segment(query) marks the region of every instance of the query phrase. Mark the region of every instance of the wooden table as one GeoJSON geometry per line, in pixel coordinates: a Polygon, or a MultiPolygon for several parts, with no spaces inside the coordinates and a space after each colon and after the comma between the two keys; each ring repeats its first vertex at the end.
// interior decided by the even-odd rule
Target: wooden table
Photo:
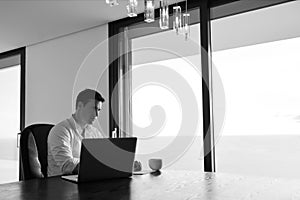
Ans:
{"type": "Polygon", "coordinates": [[[118,179],[87,183],[76,184],[63,180],[59,177],[54,177],[46,179],[38,179],[20,182],[5,184],[0,185],[0,199],[10,199],[14,200],[21,199],[26,199],[30,200],[39,199],[47,200],[72,199],[107,199],[138,200],[151,199],[155,200],[160,199],[166,200],[183,199],[202,199],[200,200],[209,199],[232,200],[241,199],[245,200],[249,199],[268,199],[272,200],[281,199],[300,199],[300,180],[289,180],[258,177],[247,177],[230,174],[214,173],[206,173],[195,171],[169,171],[165,170],[160,173],[141,175],[135,175],[127,179],[118,179]]]}

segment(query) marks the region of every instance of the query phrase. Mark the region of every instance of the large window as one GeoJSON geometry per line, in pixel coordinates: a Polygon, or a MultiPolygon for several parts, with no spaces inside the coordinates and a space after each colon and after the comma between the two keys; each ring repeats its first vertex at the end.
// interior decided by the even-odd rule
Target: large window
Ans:
{"type": "MultiPolygon", "coordinates": [[[[203,156],[201,153],[203,147],[202,142],[202,86],[201,63],[199,37],[200,28],[198,23],[191,27],[191,34],[189,40],[186,41],[183,35],[177,35],[173,30],[151,33],[152,28],[141,29],[141,28],[134,29],[130,27],[125,31],[131,52],[129,71],[130,75],[129,82],[131,92],[130,96],[132,109],[129,115],[132,120],[132,128],[130,134],[138,138],[136,159],[142,161],[143,167],[147,169],[147,160],[152,157],[159,157],[164,159],[164,167],[175,169],[183,169],[202,170],[203,160],[203,156]],[[138,32],[143,32],[143,35],[138,37],[130,37],[138,35],[138,32]],[[149,35],[145,33],[149,30],[149,35]]],[[[121,91],[120,94],[125,94],[127,91],[121,91]]]]}
{"type": "Polygon", "coordinates": [[[17,147],[17,135],[20,131],[20,65],[0,69],[0,91],[1,95],[0,102],[0,159],[0,183],[14,182],[19,180],[19,150],[17,147]]]}
{"type": "MultiPolygon", "coordinates": [[[[277,43],[274,48],[264,45],[272,42],[299,37],[300,29],[297,25],[299,3],[294,1],[289,3],[279,4],[289,0],[259,1],[246,1],[190,0],[188,5],[192,23],[191,40],[185,41],[171,30],[163,31],[158,28],[158,20],[153,24],[143,24],[143,15],[139,14],[137,18],[129,18],[110,23],[109,28],[110,38],[119,33],[121,38],[110,40],[110,88],[111,104],[110,127],[112,131],[118,122],[123,130],[129,130],[130,134],[138,137],[138,156],[146,154],[144,161],[153,155],[161,157],[161,152],[156,149],[166,149],[180,131],[184,120],[190,120],[188,124],[192,124],[201,118],[201,125],[196,128],[195,134],[199,140],[195,146],[191,146],[191,156],[182,163],[186,163],[183,169],[189,169],[189,165],[201,170],[203,162],[205,171],[219,171],[255,174],[264,174],[266,168],[272,168],[268,160],[264,166],[262,160],[270,155],[257,156],[255,145],[264,143],[262,137],[253,139],[255,144],[250,144],[252,140],[240,136],[248,134],[252,136],[267,132],[266,127],[270,128],[273,123],[278,122],[271,113],[260,111],[264,109],[278,109],[275,102],[281,101],[277,97],[280,87],[284,84],[291,89],[287,81],[280,85],[281,79],[274,74],[280,69],[272,66],[294,56],[289,51],[297,52],[299,50],[287,50],[277,43]],[[182,88],[177,90],[172,87],[177,84],[181,87],[180,79],[185,80],[195,97],[189,99],[189,104],[194,110],[183,109],[181,91],[188,92],[182,88]],[[280,51],[279,55],[287,54],[289,58],[282,58],[273,52],[276,48],[280,51]],[[118,94],[117,99],[113,94],[114,86],[118,86],[118,94]],[[197,70],[189,69],[191,59],[197,70]],[[267,91],[277,91],[264,97],[267,91]],[[196,116],[192,115],[194,111],[201,112],[196,116]],[[216,159],[214,149],[214,143],[216,143],[216,159]],[[269,105],[265,107],[267,101],[272,101],[269,105]],[[119,119],[112,118],[114,113],[119,119]],[[185,116],[186,110],[191,116],[185,116]],[[129,72],[129,76],[121,77],[129,72]],[[199,72],[203,73],[198,78],[199,72]],[[146,144],[150,141],[156,142],[146,144]],[[149,154],[154,152],[158,154],[149,154]]],[[[185,131],[187,136],[195,131],[185,131]]],[[[182,138],[182,146],[187,146],[182,138]]],[[[173,162],[170,167],[175,166],[177,162],[173,162]]],[[[280,67],[288,65],[286,61],[280,67]]],[[[293,76],[297,73],[289,71],[293,76]]],[[[280,130],[276,125],[273,129],[280,130]]],[[[177,3],[183,6],[183,2],[177,3]]],[[[126,136],[121,132],[120,136],[126,136]]]]}
{"type": "Polygon", "coordinates": [[[214,50],[213,55],[213,60],[215,67],[215,73],[219,73],[223,84],[226,98],[226,116],[221,137],[218,141],[216,147],[217,171],[263,176],[299,178],[298,171],[300,164],[298,157],[300,153],[300,126],[299,122],[300,104],[299,82],[300,70],[300,61],[299,57],[300,43],[298,24],[297,20],[300,16],[297,10],[300,6],[298,1],[286,4],[280,5],[234,16],[214,21],[212,25],[214,50]],[[222,29],[223,37],[219,34],[222,29]]]}

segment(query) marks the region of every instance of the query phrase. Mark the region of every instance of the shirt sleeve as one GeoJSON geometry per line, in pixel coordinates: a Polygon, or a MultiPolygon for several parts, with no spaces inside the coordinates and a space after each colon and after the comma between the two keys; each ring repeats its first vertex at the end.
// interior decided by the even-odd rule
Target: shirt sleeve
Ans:
{"type": "Polygon", "coordinates": [[[72,140],[70,133],[65,127],[61,126],[55,126],[51,131],[48,137],[48,144],[50,152],[53,157],[53,158],[57,165],[60,169],[62,174],[70,174],[74,170],[76,166],[79,162],[79,159],[73,157],[72,152],[71,140],[72,140]]]}

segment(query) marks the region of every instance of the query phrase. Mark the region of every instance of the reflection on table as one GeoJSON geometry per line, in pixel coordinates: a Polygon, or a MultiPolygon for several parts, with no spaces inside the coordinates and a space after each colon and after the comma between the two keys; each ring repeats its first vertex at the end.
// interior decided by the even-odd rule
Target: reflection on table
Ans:
{"type": "Polygon", "coordinates": [[[300,180],[276,179],[264,177],[249,177],[229,174],[215,173],[204,173],[199,171],[164,170],[152,174],[140,175],[135,175],[131,178],[108,180],[86,183],[76,184],[63,180],[59,177],[54,177],[46,179],[39,179],[0,185],[0,189],[1,199],[97,199],[126,199],[130,200],[151,199],[216,199],[224,200],[225,199],[290,199],[300,199],[300,180]]]}

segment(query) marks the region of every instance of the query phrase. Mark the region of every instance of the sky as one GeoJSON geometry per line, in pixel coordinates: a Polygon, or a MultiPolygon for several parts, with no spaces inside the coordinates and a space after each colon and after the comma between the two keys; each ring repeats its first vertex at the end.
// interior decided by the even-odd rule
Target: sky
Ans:
{"type": "Polygon", "coordinates": [[[11,67],[0,69],[0,90],[1,94],[0,103],[0,138],[16,138],[17,133],[19,132],[20,122],[20,66],[11,67]]]}
{"type": "MultiPolygon", "coordinates": [[[[284,40],[260,44],[237,48],[214,52],[212,56],[215,70],[221,78],[221,83],[224,87],[225,99],[225,118],[221,135],[291,135],[300,134],[300,94],[299,90],[300,80],[300,57],[298,54],[300,51],[300,38],[294,38],[292,39],[284,40]]],[[[166,122],[159,136],[173,135],[178,133],[180,126],[181,117],[183,106],[176,92],[170,90],[162,85],[150,84],[138,88],[133,95],[133,110],[134,114],[133,119],[136,124],[142,127],[150,126],[152,122],[150,112],[152,106],[159,105],[166,111],[166,122]]],[[[171,59],[133,66],[135,69],[141,67],[158,65],[171,69],[180,74],[193,90],[199,105],[199,112],[201,112],[202,100],[201,87],[201,76],[187,60],[197,60],[196,56],[171,59]]],[[[197,134],[201,136],[202,125],[200,121],[200,126],[197,134]]],[[[198,117],[202,121],[202,112],[198,117]]],[[[133,72],[133,82],[135,77],[133,72]]]]}

